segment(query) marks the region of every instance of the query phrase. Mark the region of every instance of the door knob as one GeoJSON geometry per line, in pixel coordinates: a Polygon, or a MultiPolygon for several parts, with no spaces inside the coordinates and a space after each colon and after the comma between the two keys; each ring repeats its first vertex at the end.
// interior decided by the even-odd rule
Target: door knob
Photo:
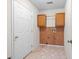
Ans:
{"type": "Polygon", "coordinates": [[[72,44],[72,40],[67,40],[69,41],[67,42],[72,44]]]}
{"type": "Polygon", "coordinates": [[[17,36],[15,36],[15,39],[20,38],[17,36]]]}

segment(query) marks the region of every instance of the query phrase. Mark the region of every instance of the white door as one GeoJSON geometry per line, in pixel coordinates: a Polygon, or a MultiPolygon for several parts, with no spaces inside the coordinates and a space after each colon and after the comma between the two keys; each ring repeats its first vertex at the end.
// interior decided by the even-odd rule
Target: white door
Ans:
{"type": "Polygon", "coordinates": [[[27,28],[29,28],[28,25],[29,23],[30,25],[29,21],[27,24],[28,19],[31,20],[31,16],[28,14],[32,14],[28,11],[30,10],[28,10],[22,5],[17,1],[15,0],[13,2],[13,25],[14,29],[13,27],[14,31],[14,37],[13,44],[14,42],[13,55],[13,59],[23,59],[24,56],[28,54],[31,50],[31,41],[27,39],[30,34],[29,33],[29,29],[27,28]]]}
{"type": "Polygon", "coordinates": [[[68,39],[67,48],[67,52],[66,50],[67,55],[67,59],[72,59],[72,43],[71,42],[73,41],[69,40],[68,39]]]}
{"type": "Polygon", "coordinates": [[[72,46],[71,42],[72,38],[72,11],[70,10],[72,10],[71,6],[72,4],[72,0],[68,0],[66,1],[65,12],[65,28],[64,32],[65,30],[64,35],[65,42],[63,43],[65,43],[65,47],[67,58],[68,59],[72,59],[72,46]]]}

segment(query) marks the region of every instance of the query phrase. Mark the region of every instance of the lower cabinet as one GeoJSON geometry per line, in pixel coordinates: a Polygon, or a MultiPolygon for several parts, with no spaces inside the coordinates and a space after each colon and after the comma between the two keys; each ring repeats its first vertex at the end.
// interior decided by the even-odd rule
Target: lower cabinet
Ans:
{"type": "Polygon", "coordinates": [[[40,31],[40,42],[41,44],[45,44],[58,45],[64,45],[64,29],[62,28],[55,28],[57,29],[49,27],[47,28],[41,28],[40,31]]]}

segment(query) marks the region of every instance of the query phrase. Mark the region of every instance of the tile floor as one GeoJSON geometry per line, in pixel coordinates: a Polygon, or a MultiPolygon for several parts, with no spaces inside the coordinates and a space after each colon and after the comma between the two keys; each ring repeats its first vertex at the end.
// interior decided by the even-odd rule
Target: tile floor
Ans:
{"type": "Polygon", "coordinates": [[[62,46],[53,46],[45,45],[41,45],[40,47],[30,53],[25,59],[66,59],[65,50],[64,52],[64,47],[62,46]]]}

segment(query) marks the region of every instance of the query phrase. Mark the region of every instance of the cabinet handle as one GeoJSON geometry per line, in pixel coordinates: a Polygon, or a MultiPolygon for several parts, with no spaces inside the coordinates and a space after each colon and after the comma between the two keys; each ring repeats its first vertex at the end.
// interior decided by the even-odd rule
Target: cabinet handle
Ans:
{"type": "Polygon", "coordinates": [[[49,36],[48,39],[50,38],[49,36]]]}

